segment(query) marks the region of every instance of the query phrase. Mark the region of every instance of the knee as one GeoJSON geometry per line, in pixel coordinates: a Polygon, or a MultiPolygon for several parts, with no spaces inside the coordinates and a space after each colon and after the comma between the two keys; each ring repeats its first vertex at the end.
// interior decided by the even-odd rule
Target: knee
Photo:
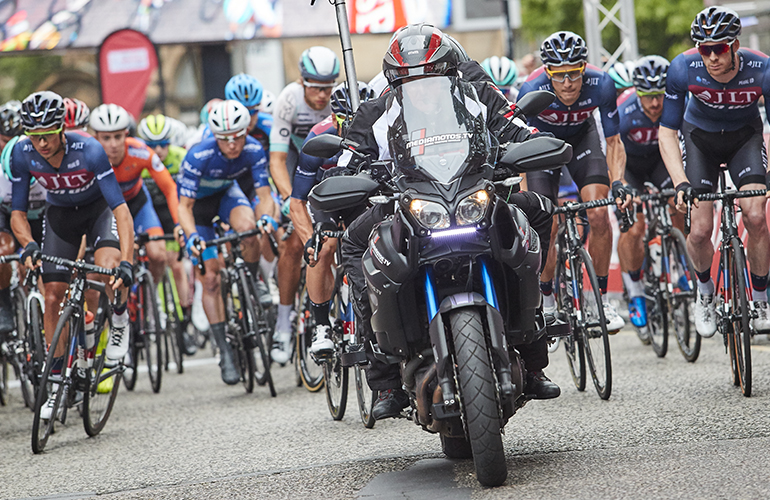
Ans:
{"type": "Polygon", "coordinates": [[[163,245],[147,245],[147,254],[149,259],[153,264],[158,265],[164,264],[166,261],[166,256],[165,249],[163,245]]]}
{"type": "Polygon", "coordinates": [[[640,244],[644,235],[645,227],[644,219],[642,214],[637,214],[637,217],[639,217],[634,225],[633,225],[626,234],[621,233],[621,237],[630,238],[632,242],[640,244]]]}
{"type": "Polygon", "coordinates": [[[604,234],[609,232],[609,217],[607,209],[602,207],[603,208],[588,210],[587,215],[591,230],[596,234],[604,234]]]}
{"type": "Polygon", "coordinates": [[[751,233],[767,232],[767,222],[764,210],[758,206],[753,208],[750,210],[744,210],[742,214],[742,220],[747,230],[751,233]]]}
{"type": "Polygon", "coordinates": [[[201,283],[202,281],[203,290],[205,293],[212,294],[218,293],[220,286],[220,276],[218,270],[209,269],[207,265],[207,272],[202,278],[201,283]]]}

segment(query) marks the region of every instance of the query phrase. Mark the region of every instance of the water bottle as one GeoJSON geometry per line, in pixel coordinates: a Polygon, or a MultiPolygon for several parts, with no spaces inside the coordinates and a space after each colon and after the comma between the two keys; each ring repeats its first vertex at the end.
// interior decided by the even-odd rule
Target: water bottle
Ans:
{"type": "Polygon", "coordinates": [[[661,238],[659,235],[649,241],[648,246],[649,253],[651,261],[652,268],[654,273],[656,277],[660,277],[662,273],[661,265],[662,266],[661,238]]]}

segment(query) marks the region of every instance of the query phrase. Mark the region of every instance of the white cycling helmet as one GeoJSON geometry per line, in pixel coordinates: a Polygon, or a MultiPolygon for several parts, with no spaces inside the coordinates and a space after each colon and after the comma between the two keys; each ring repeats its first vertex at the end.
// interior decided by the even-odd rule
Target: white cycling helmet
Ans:
{"type": "Polygon", "coordinates": [[[131,122],[131,118],[128,112],[121,106],[114,104],[102,104],[91,111],[90,121],[90,125],[93,130],[97,132],[112,132],[125,130],[129,129],[131,122]]]}
{"type": "Polygon", "coordinates": [[[273,115],[273,113],[275,98],[274,94],[268,90],[264,90],[263,92],[261,101],[259,107],[259,111],[273,115]]]}
{"type": "Polygon", "coordinates": [[[238,133],[237,136],[245,134],[249,128],[250,122],[250,115],[248,110],[244,105],[237,101],[233,100],[225,100],[215,106],[209,114],[208,123],[210,129],[213,134],[229,134],[238,133]]]}

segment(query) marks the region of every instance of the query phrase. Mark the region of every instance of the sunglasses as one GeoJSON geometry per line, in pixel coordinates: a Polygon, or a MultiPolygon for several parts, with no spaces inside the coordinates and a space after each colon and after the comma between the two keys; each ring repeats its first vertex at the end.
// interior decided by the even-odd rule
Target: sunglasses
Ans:
{"type": "Polygon", "coordinates": [[[666,92],[662,90],[656,91],[648,91],[646,92],[637,90],[637,95],[641,97],[663,97],[665,93],[666,92]]]}
{"type": "Polygon", "coordinates": [[[581,78],[585,70],[586,66],[584,63],[579,68],[575,69],[565,70],[551,70],[550,68],[546,68],[546,72],[552,80],[560,83],[565,81],[567,78],[571,81],[576,81],[581,78]]]}
{"type": "Polygon", "coordinates": [[[327,92],[331,93],[332,89],[335,87],[335,83],[314,83],[303,80],[303,85],[310,90],[318,93],[323,92],[327,92]]]}
{"type": "Polygon", "coordinates": [[[237,139],[244,136],[247,132],[245,129],[240,131],[235,134],[230,134],[226,135],[222,134],[214,134],[216,139],[222,141],[227,141],[228,143],[233,142],[237,139]]]}
{"type": "Polygon", "coordinates": [[[735,40],[729,42],[712,45],[697,45],[697,50],[702,56],[707,57],[712,54],[719,55],[725,54],[731,47],[735,40]]]}
{"type": "Polygon", "coordinates": [[[25,135],[35,138],[40,138],[44,137],[47,139],[52,136],[57,135],[63,131],[63,125],[57,129],[51,131],[43,132],[38,132],[24,131],[25,135]]]}
{"type": "Polygon", "coordinates": [[[169,139],[165,140],[159,141],[145,141],[146,145],[153,149],[157,147],[167,147],[171,144],[169,139]]]}

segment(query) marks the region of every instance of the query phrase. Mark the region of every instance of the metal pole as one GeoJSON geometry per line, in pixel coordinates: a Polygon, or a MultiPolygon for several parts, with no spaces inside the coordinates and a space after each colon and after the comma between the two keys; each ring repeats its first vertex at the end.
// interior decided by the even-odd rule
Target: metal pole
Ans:
{"type": "Polygon", "coordinates": [[[588,51],[588,62],[598,67],[602,67],[602,48],[601,32],[599,28],[599,13],[596,4],[596,0],[583,0],[584,16],[584,22],[586,34],[585,38],[588,51]]]}
{"type": "Polygon", "coordinates": [[[343,59],[350,98],[354,113],[359,106],[360,102],[354,59],[352,49],[352,45],[345,0],[335,0],[336,15],[338,24],[343,55],[343,59]]]}
{"type": "Polygon", "coordinates": [[[511,18],[510,11],[509,0],[502,0],[502,6],[505,18],[505,29],[506,51],[506,56],[511,59],[514,59],[514,47],[513,32],[511,24],[511,18]]]}

